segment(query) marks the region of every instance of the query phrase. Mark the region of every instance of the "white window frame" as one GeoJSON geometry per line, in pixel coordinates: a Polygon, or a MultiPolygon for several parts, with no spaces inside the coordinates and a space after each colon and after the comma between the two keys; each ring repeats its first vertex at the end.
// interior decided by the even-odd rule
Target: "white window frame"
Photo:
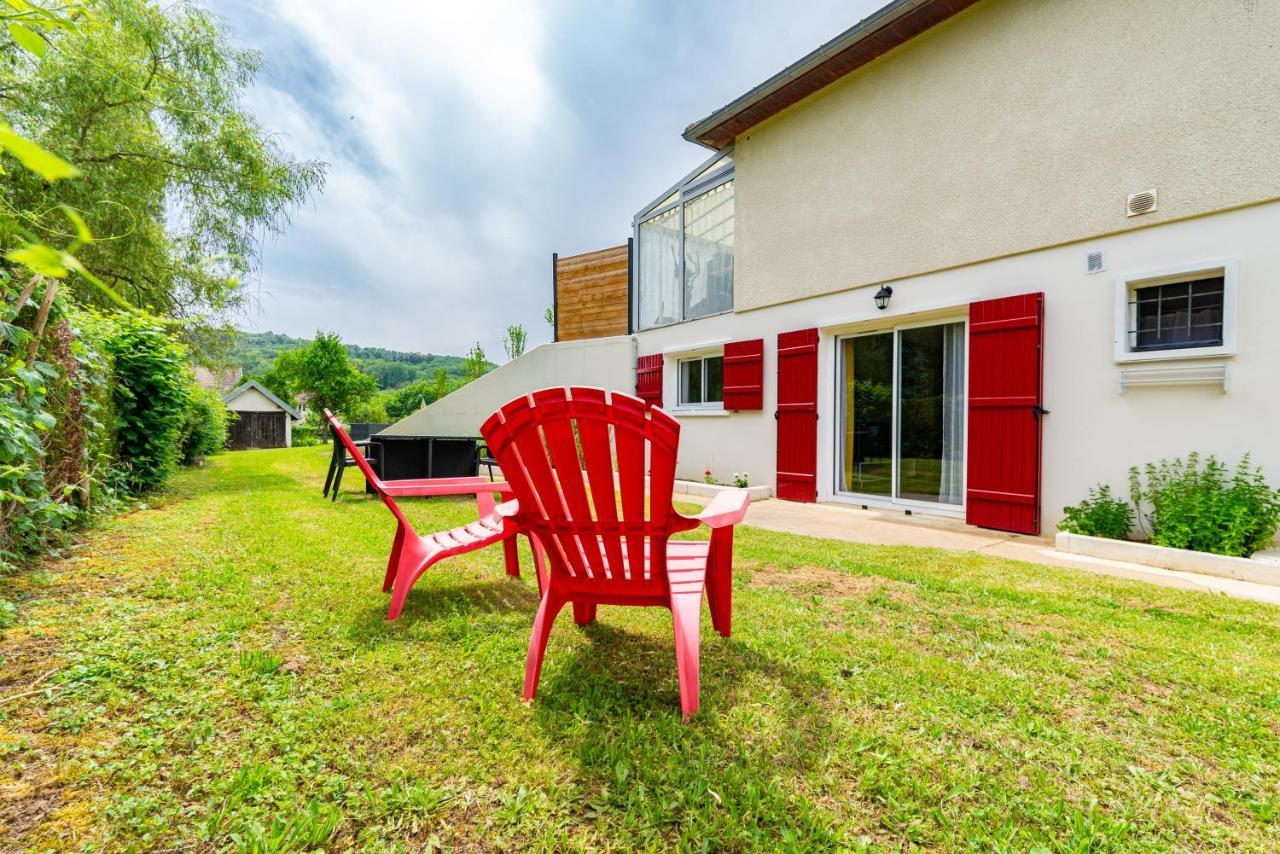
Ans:
{"type": "MultiPolygon", "coordinates": [[[[674,411],[679,412],[719,412],[724,411],[723,400],[723,389],[721,400],[717,401],[696,403],[686,403],[682,401],[683,380],[682,368],[685,363],[697,361],[704,362],[708,359],[715,358],[723,358],[723,348],[697,351],[685,351],[675,358],[675,390],[674,399],[676,403],[674,411]]],[[[702,395],[705,399],[707,384],[707,372],[704,364],[702,372],[702,395]]]]}
{"type": "Polygon", "coordinates": [[[1237,351],[1236,331],[1238,291],[1238,262],[1233,257],[1181,264],[1157,269],[1133,272],[1116,277],[1114,299],[1114,362],[1121,363],[1202,359],[1234,356],[1237,351]],[[1171,348],[1160,350],[1133,350],[1128,331],[1136,326],[1136,319],[1133,314],[1134,293],[1141,288],[1177,283],[1220,274],[1224,280],[1222,345],[1216,346],[1171,348]]]}
{"type": "Polygon", "coordinates": [[[964,518],[967,510],[968,468],[970,435],[968,398],[970,357],[969,319],[967,315],[944,316],[921,320],[908,320],[871,326],[834,335],[834,392],[832,404],[834,430],[831,467],[833,501],[861,506],[916,511],[929,515],[964,518]],[[965,405],[963,409],[963,431],[960,500],[958,504],[925,501],[898,497],[900,473],[898,448],[900,424],[900,331],[954,323],[962,324],[965,341],[965,354],[963,376],[965,405]],[[891,491],[889,496],[841,490],[841,462],[844,452],[844,433],[840,409],[842,389],[842,342],[848,339],[889,332],[893,337],[893,386],[892,405],[894,417],[891,433],[891,491]]]}

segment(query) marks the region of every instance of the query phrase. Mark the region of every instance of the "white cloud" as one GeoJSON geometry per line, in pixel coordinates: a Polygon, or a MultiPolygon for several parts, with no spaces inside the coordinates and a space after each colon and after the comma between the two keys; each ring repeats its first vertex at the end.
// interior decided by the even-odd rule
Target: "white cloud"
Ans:
{"type": "MultiPolygon", "coordinates": [[[[477,339],[492,355],[507,324],[525,322],[535,343],[550,337],[541,315],[550,302],[550,254],[590,250],[626,240],[633,212],[705,155],[678,138],[685,124],[715,108],[853,22],[857,15],[841,0],[817,0],[799,11],[790,3],[751,0],[700,4],[600,3],[589,0],[487,0],[477,3],[326,0],[208,0],[230,23],[237,39],[263,51],[267,66],[246,103],[295,156],[325,160],[331,165],[326,190],[295,217],[293,228],[264,250],[258,310],[247,320],[250,327],[310,336],[317,328],[334,329],[355,344],[461,354],[477,339]]],[[[862,14],[876,5],[875,0],[860,0],[862,14]]]]}

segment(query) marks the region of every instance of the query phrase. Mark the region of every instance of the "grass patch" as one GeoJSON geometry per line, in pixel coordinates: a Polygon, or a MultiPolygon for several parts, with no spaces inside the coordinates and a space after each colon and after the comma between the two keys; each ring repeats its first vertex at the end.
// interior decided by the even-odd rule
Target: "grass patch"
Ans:
{"type": "MultiPolygon", "coordinates": [[[[539,698],[528,708],[519,703],[524,653],[537,598],[532,579],[508,580],[497,548],[454,559],[421,579],[397,624],[387,624],[380,585],[393,530],[390,514],[350,485],[336,505],[319,497],[328,449],[229,453],[181,476],[162,498],[87,535],[86,543],[39,574],[3,579],[22,611],[0,638],[0,701],[0,733],[0,837],[17,849],[212,847],[263,851],[348,848],[723,849],[992,848],[1080,851],[1280,848],[1280,609],[966,553],[833,542],[743,528],[738,539],[733,638],[720,639],[704,618],[702,711],[690,726],[681,724],[669,616],[658,609],[601,608],[598,623],[579,631],[564,614],[551,638],[539,698]]],[[[462,523],[475,515],[465,498],[404,502],[425,532],[462,523]]]]}

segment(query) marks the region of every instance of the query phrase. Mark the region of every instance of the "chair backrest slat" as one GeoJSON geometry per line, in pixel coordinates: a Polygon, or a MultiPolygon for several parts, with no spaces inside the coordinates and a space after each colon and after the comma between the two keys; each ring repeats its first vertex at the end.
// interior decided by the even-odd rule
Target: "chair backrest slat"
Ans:
{"type": "MultiPolygon", "coordinates": [[[[615,439],[618,462],[618,487],[624,519],[632,520],[645,517],[645,468],[646,444],[643,429],[647,406],[641,400],[638,406],[628,406],[625,400],[619,400],[615,395],[615,439]]],[[[634,582],[644,582],[645,554],[645,538],[631,534],[626,537],[628,579],[634,582]]]]}
{"type": "Polygon", "coordinates": [[[335,437],[336,441],[340,442],[347,452],[355,461],[362,473],[377,492],[383,494],[383,483],[373,471],[367,460],[334,415],[328,409],[324,409],[323,413],[335,437]]]}
{"type": "MultiPolygon", "coordinates": [[[[569,519],[591,518],[590,504],[582,473],[583,463],[574,429],[576,421],[570,412],[566,390],[561,387],[539,390],[533,395],[535,408],[544,414],[541,423],[549,454],[569,519]]],[[[578,534],[574,538],[573,544],[583,559],[583,567],[588,577],[602,579],[606,574],[598,536],[578,534]]]]}
{"type": "Polygon", "coordinates": [[[620,594],[657,595],[667,591],[665,551],[670,534],[693,526],[674,513],[671,501],[680,425],[672,417],[629,395],[595,388],[545,389],[511,401],[486,421],[480,429],[520,502],[520,520],[524,528],[537,535],[548,552],[553,573],[567,575],[581,583],[610,588],[620,594]],[[652,572],[645,574],[646,552],[652,556],[652,572]]]}
{"type": "MultiPolygon", "coordinates": [[[[513,463],[520,473],[520,479],[532,484],[542,484],[543,488],[529,491],[541,518],[551,524],[545,525],[546,535],[543,539],[553,565],[558,562],[568,574],[576,577],[585,575],[585,565],[575,537],[570,532],[570,518],[564,505],[563,496],[556,485],[556,476],[548,455],[538,413],[526,397],[508,404],[516,459],[513,463]]],[[[498,456],[500,467],[504,465],[503,456],[498,456]]]]}
{"type": "Polygon", "coordinates": [[[330,426],[336,441],[340,442],[347,452],[354,460],[369,484],[381,498],[385,504],[399,522],[412,531],[413,527],[392,498],[386,493],[383,482],[375,473],[365,457],[336,418],[328,409],[324,409],[323,414],[330,426]]]}
{"type": "Polygon", "coordinates": [[[625,565],[619,531],[619,518],[616,486],[613,467],[612,439],[604,391],[599,389],[576,389],[573,404],[577,418],[578,431],[592,496],[594,513],[601,535],[599,539],[603,549],[605,563],[609,568],[610,578],[624,579],[625,565]]]}

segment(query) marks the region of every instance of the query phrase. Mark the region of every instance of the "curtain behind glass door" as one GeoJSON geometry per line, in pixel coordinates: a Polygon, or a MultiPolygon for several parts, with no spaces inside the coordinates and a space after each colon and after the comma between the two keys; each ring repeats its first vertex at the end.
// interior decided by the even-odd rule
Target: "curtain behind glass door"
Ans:
{"type": "Polygon", "coordinates": [[[842,369],[842,426],[843,432],[840,491],[890,496],[892,492],[893,380],[893,332],[844,339],[841,343],[842,369]]]}
{"type": "Polygon", "coordinates": [[[898,431],[898,471],[897,498],[951,504],[961,504],[963,445],[963,405],[964,323],[955,323],[899,330],[898,431]]]}

